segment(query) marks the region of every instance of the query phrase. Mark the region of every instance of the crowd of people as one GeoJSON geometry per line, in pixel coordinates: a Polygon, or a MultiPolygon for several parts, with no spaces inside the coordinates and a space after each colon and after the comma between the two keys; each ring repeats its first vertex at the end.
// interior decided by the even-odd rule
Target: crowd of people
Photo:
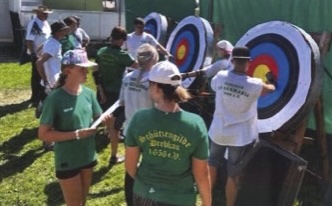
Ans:
{"type": "Polygon", "coordinates": [[[201,205],[208,206],[212,204],[212,191],[217,179],[219,164],[227,164],[227,177],[225,189],[226,205],[231,206],[235,205],[245,161],[258,142],[257,115],[257,102],[260,95],[275,91],[277,80],[269,75],[265,83],[258,78],[248,76],[247,73],[251,60],[250,50],[246,47],[235,47],[227,40],[217,41],[216,48],[219,59],[212,64],[197,71],[181,73],[176,65],[166,59],[173,57],[154,37],[144,31],[145,21],[141,18],[136,18],[133,23],[135,32],[128,34],[123,27],[114,27],[111,32],[109,45],[99,49],[94,62],[89,61],[86,50],[90,40],[89,36],[83,29],[79,28],[80,18],[76,16],[70,16],[49,25],[46,18],[53,11],[43,5],[34,10],[36,16],[27,26],[26,43],[31,59],[32,68],[31,83],[32,92],[31,101],[34,106],[43,105],[37,116],[40,120],[38,135],[45,145],[45,149],[54,150],[55,174],[59,181],[66,205],[85,205],[93,173],[93,168],[97,163],[97,155],[95,145],[96,128],[91,128],[92,122],[118,101],[118,106],[112,113],[103,116],[104,132],[110,141],[110,151],[109,166],[124,162],[126,171],[124,184],[126,205],[160,206],[183,205],[195,205],[197,192],[201,199],[201,205]],[[192,95],[182,86],[182,79],[205,75],[211,79],[210,85],[215,95],[215,107],[211,125],[207,125],[199,115],[183,110],[180,104],[189,101],[192,95]],[[97,93],[84,86],[90,68],[96,87],[97,93]],[[122,134],[124,138],[125,156],[118,155],[118,145],[122,134]],[[159,55],[164,55],[166,60],[159,62],[159,55]]]}

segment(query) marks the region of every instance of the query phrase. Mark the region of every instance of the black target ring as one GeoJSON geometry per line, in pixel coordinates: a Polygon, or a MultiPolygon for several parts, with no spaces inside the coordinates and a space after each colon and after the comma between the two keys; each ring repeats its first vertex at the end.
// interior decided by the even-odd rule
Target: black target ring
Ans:
{"type": "Polygon", "coordinates": [[[273,131],[278,130],[285,132],[291,132],[295,130],[299,124],[308,113],[313,105],[317,100],[318,94],[312,90],[319,88],[319,50],[317,45],[311,37],[303,30],[287,22],[273,21],[258,25],[249,30],[237,43],[236,46],[248,46],[251,52],[253,60],[252,65],[248,72],[249,75],[260,78],[266,82],[265,75],[269,70],[277,76],[277,90],[273,93],[260,97],[258,104],[258,124],[260,133],[269,133],[273,131]]]}

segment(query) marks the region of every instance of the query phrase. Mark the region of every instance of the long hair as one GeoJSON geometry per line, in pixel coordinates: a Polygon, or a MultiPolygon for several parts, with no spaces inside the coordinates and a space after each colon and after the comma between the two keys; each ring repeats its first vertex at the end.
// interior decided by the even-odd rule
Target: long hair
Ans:
{"type": "Polygon", "coordinates": [[[67,74],[64,73],[64,69],[68,67],[70,68],[76,65],[63,65],[62,63],[61,68],[61,72],[58,80],[57,81],[56,86],[55,84],[55,88],[59,88],[63,86],[64,86],[65,83],[67,78],[67,74]]]}
{"type": "Polygon", "coordinates": [[[139,83],[141,82],[142,76],[144,72],[150,69],[151,68],[148,68],[150,62],[153,61],[157,62],[159,59],[158,53],[156,49],[151,45],[146,43],[137,48],[137,54],[136,58],[140,67],[139,68],[140,71],[136,82],[139,83]]]}
{"type": "Polygon", "coordinates": [[[158,87],[159,88],[163,90],[164,96],[163,96],[165,100],[169,101],[173,101],[178,103],[180,102],[184,102],[188,101],[191,97],[187,90],[181,86],[175,86],[168,84],[156,83],[158,87]]]}

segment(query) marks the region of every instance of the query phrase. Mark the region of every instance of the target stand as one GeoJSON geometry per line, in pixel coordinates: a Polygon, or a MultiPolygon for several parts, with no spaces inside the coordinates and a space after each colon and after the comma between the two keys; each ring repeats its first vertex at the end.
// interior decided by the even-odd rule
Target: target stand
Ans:
{"type": "Polygon", "coordinates": [[[271,21],[256,26],[252,28],[237,42],[236,46],[246,46],[250,49],[252,61],[248,71],[249,76],[260,78],[265,82],[267,72],[272,72],[277,80],[276,90],[269,94],[260,97],[258,101],[258,124],[260,137],[271,141],[286,150],[297,154],[299,153],[304,139],[307,123],[308,115],[312,108],[314,108],[317,130],[317,135],[321,150],[323,174],[323,178],[326,179],[328,169],[326,144],[321,102],[320,98],[321,80],[321,64],[323,55],[321,56],[320,51],[324,51],[323,45],[329,35],[322,35],[319,41],[300,28],[287,22],[277,21],[271,21]]]}
{"type": "MultiPolygon", "coordinates": [[[[316,138],[319,148],[320,153],[321,169],[321,175],[323,180],[327,181],[329,177],[329,166],[327,146],[326,139],[326,132],[324,124],[324,117],[322,101],[322,97],[320,95],[315,104],[313,109],[316,129],[316,133],[314,135],[316,138]]],[[[271,135],[270,139],[276,144],[287,150],[297,154],[301,151],[302,144],[307,142],[305,138],[305,134],[307,126],[307,118],[305,118],[299,125],[294,133],[285,135],[282,132],[276,131],[271,135]]],[[[325,60],[325,56],[327,55],[329,48],[331,42],[332,34],[328,32],[321,33],[309,33],[312,37],[319,46],[320,54],[321,59],[320,60],[322,66],[325,60]]]]}
{"type": "Polygon", "coordinates": [[[266,73],[271,72],[276,78],[276,90],[268,94],[261,96],[258,101],[258,129],[261,137],[281,137],[286,138],[296,133],[295,142],[301,142],[301,133],[303,125],[307,118],[308,113],[317,101],[320,92],[320,53],[317,45],[310,35],[298,27],[289,23],[280,21],[271,21],[256,26],[250,29],[236,44],[236,46],[245,46],[250,49],[251,57],[251,62],[248,71],[248,75],[254,77],[259,78],[266,82],[266,73]]]}

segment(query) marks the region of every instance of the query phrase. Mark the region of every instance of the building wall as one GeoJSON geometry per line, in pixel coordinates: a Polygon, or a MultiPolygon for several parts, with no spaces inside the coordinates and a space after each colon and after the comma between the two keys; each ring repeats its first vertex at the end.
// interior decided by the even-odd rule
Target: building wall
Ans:
{"type": "Polygon", "coordinates": [[[11,0],[0,0],[0,21],[1,19],[0,28],[0,42],[12,42],[13,40],[13,35],[12,28],[9,11],[9,1],[11,0]]]}

